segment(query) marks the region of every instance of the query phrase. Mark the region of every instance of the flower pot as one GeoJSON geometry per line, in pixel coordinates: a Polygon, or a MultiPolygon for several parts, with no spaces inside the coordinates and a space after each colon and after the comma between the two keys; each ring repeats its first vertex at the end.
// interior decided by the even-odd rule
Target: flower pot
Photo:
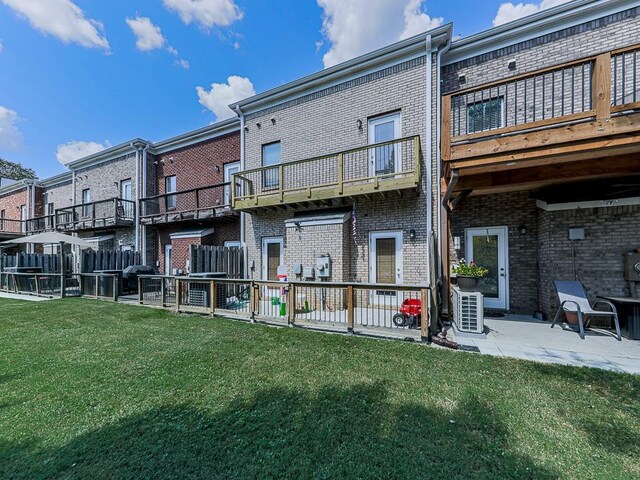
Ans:
{"type": "Polygon", "coordinates": [[[469,292],[473,292],[477,290],[478,283],[479,281],[479,277],[463,276],[457,275],[457,284],[461,291],[469,292]]]}

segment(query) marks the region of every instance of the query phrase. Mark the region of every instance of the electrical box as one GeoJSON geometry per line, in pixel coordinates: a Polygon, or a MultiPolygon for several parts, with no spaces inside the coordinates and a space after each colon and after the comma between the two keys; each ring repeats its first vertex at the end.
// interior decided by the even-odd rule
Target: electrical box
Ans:
{"type": "Polygon", "coordinates": [[[330,277],[331,273],[331,261],[329,255],[324,255],[316,258],[316,273],[318,278],[326,278],[330,277]]]}
{"type": "Polygon", "coordinates": [[[302,275],[303,268],[301,263],[294,263],[293,266],[292,270],[294,275],[298,276],[302,275]]]}
{"type": "Polygon", "coordinates": [[[304,279],[313,279],[315,276],[314,268],[312,267],[305,267],[304,266],[302,275],[304,279]]]}
{"type": "Polygon", "coordinates": [[[624,277],[626,281],[640,282],[640,253],[627,253],[624,258],[625,258],[624,262],[625,266],[624,271],[624,277]]]}
{"type": "Polygon", "coordinates": [[[584,240],[585,238],[585,233],[584,228],[570,228],[569,231],[569,239],[572,240],[584,240]]]}

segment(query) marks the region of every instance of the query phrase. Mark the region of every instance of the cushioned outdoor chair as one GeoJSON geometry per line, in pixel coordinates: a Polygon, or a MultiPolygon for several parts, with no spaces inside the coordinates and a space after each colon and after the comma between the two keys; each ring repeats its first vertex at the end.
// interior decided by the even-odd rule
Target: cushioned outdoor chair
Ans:
{"type": "Polygon", "coordinates": [[[594,303],[593,307],[597,307],[599,304],[606,305],[610,308],[610,311],[604,311],[594,310],[589,302],[583,286],[579,281],[554,281],[558,296],[561,303],[552,323],[551,328],[557,323],[562,312],[568,312],[577,314],[579,334],[583,340],[585,337],[585,317],[604,316],[612,317],[615,324],[616,334],[617,340],[622,341],[617,311],[615,306],[610,302],[605,300],[601,300],[594,303]]]}

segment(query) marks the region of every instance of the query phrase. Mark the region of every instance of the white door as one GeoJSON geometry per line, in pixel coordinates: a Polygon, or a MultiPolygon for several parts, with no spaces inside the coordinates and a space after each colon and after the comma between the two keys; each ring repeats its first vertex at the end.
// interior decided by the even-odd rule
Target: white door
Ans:
{"type": "MultiPolygon", "coordinates": [[[[235,163],[224,164],[224,183],[231,183],[233,175],[239,173],[240,169],[240,162],[233,162],[235,163]]],[[[231,184],[224,187],[224,206],[231,206],[232,196],[232,188],[231,184]]]]}
{"type": "MultiPolygon", "coordinates": [[[[369,156],[369,177],[398,173],[402,171],[400,146],[397,144],[390,144],[370,149],[369,156]]],[[[370,119],[368,123],[368,140],[369,144],[375,144],[390,141],[401,138],[401,118],[399,113],[370,119]]]]}
{"type": "Polygon", "coordinates": [[[165,253],[164,257],[165,267],[165,275],[169,276],[173,275],[172,260],[172,245],[170,244],[166,244],[165,247],[165,253]]]}
{"type": "Polygon", "coordinates": [[[123,205],[123,210],[125,218],[129,219],[133,218],[133,204],[131,203],[132,197],[132,183],[130,179],[121,181],[120,190],[120,198],[124,200],[123,205]]]}
{"type": "Polygon", "coordinates": [[[277,270],[280,265],[284,264],[284,260],[283,237],[270,237],[268,238],[263,238],[262,243],[262,279],[264,280],[277,281],[277,270]]]}
{"type": "Polygon", "coordinates": [[[21,233],[26,233],[27,229],[26,230],[27,213],[27,209],[26,205],[22,205],[21,208],[21,233]]]}
{"type": "MultiPolygon", "coordinates": [[[[403,264],[402,245],[403,239],[401,231],[386,231],[384,232],[371,232],[370,237],[370,283],[385,284],[401,284],[403,281],[403,264]]],[[[396,291],[377,290],[372,293],[372,303],[395,303],[396,297],[401,293],[396,291]]]]}
{"type": "Polygon", "coordinates": [[[509,283],[508,260],[508,232],[507,227],[490,227],[488,228],[475,228],[466,230],[465,241],[465,250],[467,262],[475,261],[477,265],[488,269],[488,274],[479,281],[479,290],[484,294],[484,304],[486,308],[499,309],[509,309],[508,287],[509,283]]]}

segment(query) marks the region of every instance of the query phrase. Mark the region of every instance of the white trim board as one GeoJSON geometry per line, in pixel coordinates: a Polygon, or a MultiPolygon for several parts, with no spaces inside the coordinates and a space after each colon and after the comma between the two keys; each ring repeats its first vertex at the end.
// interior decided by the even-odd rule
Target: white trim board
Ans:
{"type": "Polygon", "coordinates": [[[196,230],[197,231],[178,232],[170,234],[170,240],[178,239],[197,238],[202,238],[210,235],[214,233],[214,228],[208,228],[210,229],[196,230]]]}
{"type": "Polygon", "coordinates": [[[351,218],[351,211],[342,213],[322,215],[322,214],[305,217],[302,216],[297,218],[295,217],[285,221],[285,227],[290,228],[308,226],[333,225],[346,223],[351,218]]]}
{"type": "Polygon", "coordinates": [[[591,201],[573,202],[557,203],[549,204],[541,200],[537,200],[536,203],[537,207],[545,211],[552,211],[575,210],[590,208],[602,208],[623,206],[636,205],[640,205],[640,197],[630,197],[628,198],[624,198],[608,200],[599,200],[591,201]]]}

